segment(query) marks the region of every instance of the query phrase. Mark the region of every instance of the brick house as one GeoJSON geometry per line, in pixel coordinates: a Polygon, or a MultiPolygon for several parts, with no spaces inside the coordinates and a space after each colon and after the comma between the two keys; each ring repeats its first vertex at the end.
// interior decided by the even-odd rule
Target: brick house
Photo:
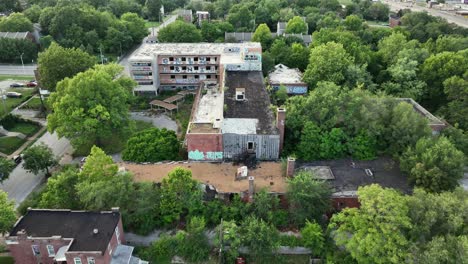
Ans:
{"type": "Polygon", "coordinates": [[[121,214],[116,207],[111,211],[96,212],[47,209],[29,209],[27,213],[19,219],[6,239],[6,243],[16,263],[25,264],[33,263],[50,264],[58,263],[63,264],[142,264],[148,263],[132,256],[133,247],[124,245],[125,241],[122,223],[121,214]]]}

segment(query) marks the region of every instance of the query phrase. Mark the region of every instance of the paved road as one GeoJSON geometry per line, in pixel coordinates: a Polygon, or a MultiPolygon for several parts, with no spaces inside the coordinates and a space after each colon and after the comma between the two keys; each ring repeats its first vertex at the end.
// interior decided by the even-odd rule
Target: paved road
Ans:
{"type": "Polygon", "coordinates": [[[461,16],[457,15],[453,12],[443,11],[435,9],[423,7],[415,4],[413,6],[411,3],[399,2],[395,2],[392,0],[383,0],[384,3],[388,4],[391,10],[393,11],[397,11],[401,9],[410,9],[413,11],[425,11],[434,16],[438,16],[444,18],[449,22],[454,23],[460,26],[464,27],[468,27],[468,19],[461,16]]]}
{"type": "MultiPolygon", "coordinates": [[[[0,185],[0,189],[7,192],[9,198],[15,201],[17,206],[43,181],[45,174],[41,172],[38,176],[31,173],[26,172],[22,167],[23,162],[17,166],[10,175],[8,179],[1,184],[0,185]]],[[[64,138],[59,139],[55,133],[51,134],[47,131],[35,144],[42,142],[49,146],[53,152],[55,156],[61,157],[67,152],[71,152],[71,146],[68,140],[64,138]]]]}
{"type": "MultiPolygon", "coordinates": [[[[141,47],[141,45],[145,43],[146,42],[146,38],[144,38],[141,44],[136,47],[132,50],[130,51],[120,59],[119,64],[123,66],[124,68],[124,73],[129,76],[130,75],[129,70],[128,59],[134,52],[136,50],[141,47]]],[[[157,27],[147,29],[149,30],[149,35],[147,36],[153,36],[153,31],[156,37],[160,29],[168,25],[176,20],[177,16],[178,15],[172,15],[172,16],[166,19],[162,24],[157,27]]]]}
{"type": "Polygon", "coordinates": [[[0,66],[0,74],[3,75],[17,75],[34,76],[34,71],[37,67],[37,65],[35,64],[24,65],[24,71],[22,65],[7,65],[3,64],[1,65],[0,66]]]}

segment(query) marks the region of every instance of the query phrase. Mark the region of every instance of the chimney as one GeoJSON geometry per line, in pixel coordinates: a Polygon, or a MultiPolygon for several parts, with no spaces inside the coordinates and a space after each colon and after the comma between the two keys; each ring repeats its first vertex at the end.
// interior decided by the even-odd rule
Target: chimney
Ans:
{"type": "Polygon", "coordinates": [[[248,197],[250,202],[253,202],[254,192],[255,188],[254,187],[254,178],[253,176],[249,176],[248,178],[249,184],[249,188],[248,193],[249,197],[248,197]]]}
{"type": "Polygon", "coordinates": [[[18,240],[26,240],[27,238],[27,233],[25,229],[20,229],[22,230],[18,231],[16,235],[18,240]]]}
{"type": "Polygon", "coordinates": [[[286,176],[288,177],[292,177],[294,176],[295,168],[295,158],[291,157],[288,157],[287,159],[286,176]]]}
{"type": "Polygon", "coordinates": [[[280,137],[280,142],[279,151],[281,155],[281,153],[283,149],[284,139],[285,129],[285,125],[286,109],[282,108],[277,108],[277,112],[276,125],[279,131],[280,137]]]}

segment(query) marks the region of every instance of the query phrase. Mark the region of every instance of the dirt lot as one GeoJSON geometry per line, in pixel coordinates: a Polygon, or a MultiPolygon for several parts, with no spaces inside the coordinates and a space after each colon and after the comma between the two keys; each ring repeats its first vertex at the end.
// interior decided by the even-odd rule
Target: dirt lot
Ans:
{"type": "MultiPolygon", "coordinates": [[[[231,192],[236,193],[248,190],[248,180],[235,181],[235,176],[238,167],[230,163],[196,163],[180,162],[182,163],[149,164],[145,165],[128,163],[120,163],[119,166],[125,167],[128,171],[132,172],[136,181],[150,181],[159,182],[172,170],[177,167],[181,167],[191,170],[193,178],[201,182],[214,185],[219,192],[231,192]]],[[[248,176],[255,176],[255,186],[256,190],[265,187],[270,191],[282,193],[286,192],[286,182],[284,177],[282,177],[281,163],[277,162],[263,162],[254,170],[249,170],[248,176]]]]}

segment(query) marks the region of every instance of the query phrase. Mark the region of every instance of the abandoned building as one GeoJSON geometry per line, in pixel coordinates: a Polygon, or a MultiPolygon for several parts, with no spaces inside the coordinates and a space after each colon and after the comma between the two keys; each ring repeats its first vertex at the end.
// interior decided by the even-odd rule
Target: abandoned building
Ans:
{"type": "Polygon", "coordinates": [[[240,44],[232,43],[144,43],[129,59],[131,77],[139,84],[134,90],[134,94],[149,94],[156,95],[163,90],[174,90],[178,89],[187,90],[194,90],[198,88],[202,82],[209,82],[223,86],[224,74],[225,71],[261,71],[261,54],[262,52],[260,43],[249,42],[240,44]]]}
{"type": "MultiPolygon", "coordinates": [[[[225,32],[225,41],[228,42],[236,42],[240,43],[253,41],[252,40],[254,32],[225,32]]],[[[282,36],[286,38],[297,38],[302,40],[304,44],[304,45],[309,46],[312,42],[312,35],[304,34],[282,34],[278,35],[277,33],[272,32],[271,34],[272,38],[276,38],[278,36],[282,36]]]]}
{"type": "Polygon", "coordinates": [[[284,138],[285,109],[277,108],[276,120],[270,108],[270,102],[268,93],[264,84],[261,71],[226,71],[223,89],[220,85],[208,84],[202,85],[195,99],[192,114],[186,135],[186,143],[189,160],[206,161],[241,160],[249,157],[260,160],[275,160],[279,158],[284,138]]]}
{"type": "Polygon", "coordinates": [[[58,209],[28,209],[27,213],[18,220],[10,233],[5,239],[8,248],[16,263],[35,263],[52,264],[56,263],[118,264],[122,263],[143,264],[149,263],[132,256],[134,247],[125,245],[125,241],[121,215],[118,209],[113,207],[112,211],[98,212],[62,210],[58,209]]]}
{"type": "Polygon", "coordinates": [[[271,88],[275,91],[279,89],[281,85],[285,86],[286,90],[289,95],[299,95],[306,94],[308,90],[308,87],[306,83],[302,81],[302,72],[299,71],[299,69],[292,69],[282,64],[276,65],[274,70],[269,73],[268,78],[268,82],[271,88]]]}
{"type": "Polygon", "coordinates": [[[201,27],[203,21],[210,21],[210,13],[207,11],[196,11],[197,23],[198,26],[201,27]]]}
{"type": "Polygon", "coordinates": [[[428,124],[431,129],[433,135],[438,135],[444,129],[449,125],[433,115],[427,110],[416,102],[416,101],[411,98],[397,98],[398,101],[402,101],[412,105],[414,110],[428,121],[428,124]]]}

